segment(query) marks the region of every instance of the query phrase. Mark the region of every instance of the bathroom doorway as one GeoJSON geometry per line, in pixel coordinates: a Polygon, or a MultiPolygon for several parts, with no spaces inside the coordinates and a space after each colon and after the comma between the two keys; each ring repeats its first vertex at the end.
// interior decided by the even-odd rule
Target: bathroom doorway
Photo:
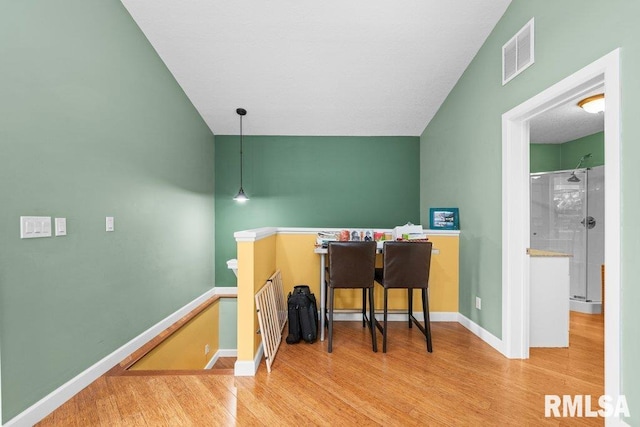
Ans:
{"type": "Polygon", "coordinates": [[[605,393],[616,400],[621,394],[621,377],[620,300],[621,278],[620,245],[621,231],[619,226],[621,214],[620,185],[620,50],[616,49],[503,114],[502,119],[502,206],[502,282],[503,288],[502,351],[508,358],[529,358],[529,310],[530,264],[526,251],[530,242],[530,206],[529,183],[530,175],[529,152],[529,125],[532,118],[578,95],[584,95],[587,91],[604,84],[607,101],[607,113],[605,119],[605,156],[607,160],[605,204],[606,217],[605,256],[606,261],[604,311],[605,335],[605,393]]]}
{"type": "Polygon", "coordinates": [[[585,92],[577,94],[530,120],[530,248],[570,254],[570,310],[588,314],[600,314],[602,309],[605,227],[604,215],[605,183],[604,129],[605,111],[604,85],[598,85],[585,92]]]}

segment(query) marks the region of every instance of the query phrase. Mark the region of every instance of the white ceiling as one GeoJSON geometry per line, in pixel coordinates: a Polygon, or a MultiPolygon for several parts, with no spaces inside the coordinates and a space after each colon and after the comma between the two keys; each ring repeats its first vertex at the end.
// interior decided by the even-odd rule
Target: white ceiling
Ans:
{"type": "Polygon", "coordinates": [[[600,86],[582,95],[533,118],[530,122],[530,141],[533,143],[562,143],[570,141],[599,132],[604,131],[604,113],[593,114],[585,111],[577,105],[580,100],[592,95],[604,92],[604,86],[600,86]]]}
{"type": "Polygon", "coordinates": [[[367,136],[420,135],[505,11],[511,0],[366,0],[289,1],[283,0],[121,0],[211,129],[216,134],[238,134],[239,118],[235,112],[238,106],[249,111],[243,120],[243,132],[248,135],[362,135],[367,136]]]}

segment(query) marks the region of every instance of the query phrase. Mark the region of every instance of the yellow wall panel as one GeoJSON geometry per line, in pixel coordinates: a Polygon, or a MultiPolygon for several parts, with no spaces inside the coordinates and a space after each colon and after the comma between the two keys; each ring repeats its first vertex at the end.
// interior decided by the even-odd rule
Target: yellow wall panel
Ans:
{"type": "Polygon", "coordinates": [[[238,264],[238,286],[237,291],[238,295],[237,318],[237,331],[238,361],[253,360],[254,355],[253,340],[253,336],[257,327],[257,322],[255,319],[255,308],[254,297],[255,293],[254,276],[254,242],[238,242],[237,246],[238,264]]]}
{"type": "Polygon", "coordinates": [[[283,281],[283,285],[285,296],[292,290],[294,285],[304,284],[309,285],[312,291],[319,300],[320,294],[320,290],[319,286],[320,280],[320,255],[313,253],[316,240],[316,234],[278,234],[276,238],[276,262],[277,268],[281,270],[283,281]]]}
{"type": "Polygon", "coordinates": [[[180,370],[203,369],[219,348],[219,300],[217,300],[168,337],[131,367],[130,370],[180,370]],[[205,345],[209,345],[210,352],[205,355],[205,345]]]}
{"type": "Polygon", "coordinates": [[[257,333],[259,328],[255,306],[255,294],[264,285],[266,281],[276,270],[276,236],[272,235],[254,242],[238,242],[238,361],[252,361],[261,343],[261,337],[257,333]]]}
{"type": "MultiPolygon", "coordinates": [[[[320,291],[320,255],[313,253],[317,234],[283,234],[277,234],[277,241],[276,268],[281,270],[286,295],[296,284],[308,284],[316,296],[319,305],[320,291]]],[[[430,311],[439,312],[458,312],[459,248],[459,236],[428,236],[439,253],[432,255],[430,275],[430,311]]],[[[362,305],[362,292],[358,290],[341,289],[336,291],[335,300],[335,309],[359,309],[362,305]]],[[[389,310],[407,310],[407,292],[403,290],[390,290],[389,295],[389,310]]],[[[376,284],[375,292],[376,309],[381,310],[383,306],[383,288],[376,284]]],[[[421,310],[420,291],[414,291],[414,310],[421,310]]],[[[382,267],[382,256],[378,254],[376,262],[377,267],[382,267]]]]}

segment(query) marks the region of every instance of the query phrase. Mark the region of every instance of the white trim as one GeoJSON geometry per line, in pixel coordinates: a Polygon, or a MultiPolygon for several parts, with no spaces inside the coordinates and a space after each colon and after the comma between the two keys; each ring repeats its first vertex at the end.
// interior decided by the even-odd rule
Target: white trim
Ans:
{"type": "Polygon", "coordinates": [[[621,268],[621,252],[620,147],[620,50],[616,49],[608,54],[504,114],[502,118],[502,222],[502,283],[503,287],[502,334],[505,356],[512,358],[528,358],[529,340],[528,318],[529,298],[529,261],[525,251],[528,246],[530,225],[529,202],[529,156],[528,123],[531,118],[561,103],[585,93],[604,82],[607,105],[605,116],[605,227],[605,282],[605,394],[616,400],[621,393],[621,322],[620,318],[621,268]]]}
{"type": "MultiPolygon", "coordinates": [[[[362,230],[369,229],[373,229],[384,232],[392,232],[394,229],[381,229],[373,227],[351,227],[337,228],[329,227],[325,228],[309,227],[264,227],[262,228],[251,229],[234,232],[234,237],[237,242],[252,242],[276,234],[315,234],[321,232],[338,232],[347,229],[357,229],[362,230]]],[[[441,236],[460,236],[460,230],[441,230],[423,229],[424,233],[428,235],[441,236]]]]}
{"type": "Polygon", "coordinates": [[[217,353],[218,355],[218,357],[237,357],[237,349],[219,349],[217,353]]]}
{"type": "Polygon", "coordinates": [[[466,328],[500,353],[504,354],[503,347],[503,341],[498,338],[494,335],[477,324],[462,314],[458,312],[457,320],[460,324],[466,328]]]}
{"type": "Polygon", "coordinates": [[[234,235],[236,242],[254,242],[268,237],[277,233],[277,228],[273,227],[264,227],[255,229],[239,231],[235,232],[234,235]]]}
{"type": "MultiPolygon", "coordinates": [[[[277,227],[277,234],[315,234],[321,232],[338,232],[347,229],[355,229],[362,230],[373,229],[382,232],[392,232],[393,229],[378,228],[372,227],[357,227],[329,228],[313,228],[291,227],[277,227]]],[[[457,236],[460,234],[460,230],[423,229],[424,233],[428,235],[434,235],[457,236]]]]}
{"type": "Polygon", "coordinates": [[[203,369],[208,370],[208,369],[212,369],[215,364],[218,360],[219,358],[224,357],[237,357],[237,349],[219,349],[213,356],[205,366],[203,369]]]}
{"type": "Polygon", "coordinates": [[[264,354],[263,344],[261,343],[255,356],[253,361],[236,361],[234,367],[234,376],[255,376],[261,361],[264,354]]]}
{"type": "Polygon", "coordinates": [[[212,369],[215,364],[219,358],[220,357],[218,352],[216,352],[211,358],[208,362],[204,367],[203,369],[206,370],[212,369]]]}
{"type": "Polygon", "coordinates": [[[237,298],[238,288],[236,287],[213,287],[214,295],[227,296],[236,296],[237,298]]]}
{"type": "Polygon", "coordinates": [[[34,425],[113,367],[142,346],[211,297],[216,293],[214,287],[194,300],[159,322],[96,363],[62,385],[34,404],[7,422],[4,426],[8,427],[34,425]]]}

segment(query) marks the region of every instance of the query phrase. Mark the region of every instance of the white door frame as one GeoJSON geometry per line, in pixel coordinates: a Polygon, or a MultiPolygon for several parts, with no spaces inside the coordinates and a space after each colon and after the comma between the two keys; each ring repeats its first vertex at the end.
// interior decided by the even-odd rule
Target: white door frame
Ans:
{"type": "Polygon", "coordinates": [[[620,186],[620,50],[617,49],[502,115],[502,329],[503,353],[510,358],[529,358],[529,277],[530,265],[526,250],[530,244],[529,137],[529,120],[539,114],[580,95],[604,83],[606,102],[606,109],[604,129],[605,169],[605,310],[605,393],[616,400],[621,393],[620,307],[621,273],[620,251],[621,219],[620,186]]]}

